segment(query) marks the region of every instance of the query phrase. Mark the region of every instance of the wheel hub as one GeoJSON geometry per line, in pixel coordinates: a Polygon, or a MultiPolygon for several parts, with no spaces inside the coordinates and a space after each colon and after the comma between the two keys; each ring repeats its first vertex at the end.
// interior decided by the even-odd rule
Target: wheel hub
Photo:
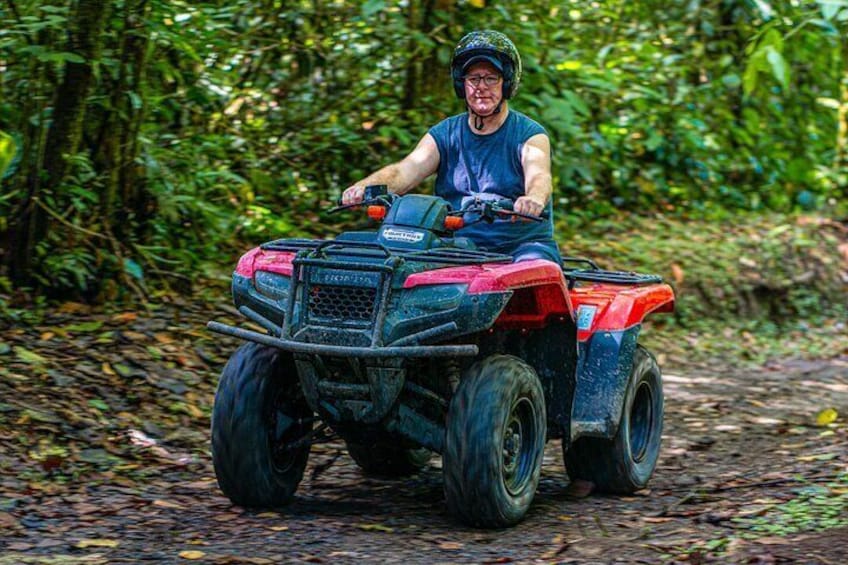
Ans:
{"type": "Polygon", "coordinates": [[[514,473],[518,462],[521,449],[522,440],[521,435],[521,423],[516,420],[512,420],[504,436],[503,447],[504,469],[506,474],[514,473]]]}
{"type": "Polygon", "coordinates": [[[506,488],[511,494],[516,495],[521,493],[532,477],[533,463],[533,449],[535,433],[535,413],[531,402],[526,398],[520,398],[513,407],[504,430],[502,443],[503,481],[506,488]]]}
{"type": "Polygon", "coordinates": [[[642,381],[635,392],[630,412],[629,433],[629,440],[632,458],[637,463],[644,459],[653,431],[653,391],[648,383],[642,381]]]}
{"type": "Polygon", "coordinates": [[[286,409],[287,405],[282,394],[278,394],[271,409],[269,432],[269,441],[271,445],[274,465],[279,472],[286,472],[295,464],[298,452],[297,448],[304,435],[304,429],[302,420],[293,418],[288,415],[291,411],[286,409]]]}

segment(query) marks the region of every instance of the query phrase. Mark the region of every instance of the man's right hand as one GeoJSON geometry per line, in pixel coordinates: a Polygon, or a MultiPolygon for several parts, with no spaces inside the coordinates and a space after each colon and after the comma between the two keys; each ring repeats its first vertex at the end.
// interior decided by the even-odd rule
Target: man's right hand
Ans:
{"type": "Polygon", "coordinates": [[[352,205],[360,203],[363,200],[366,187],[356,184],[347,188],[342,195],[342,205],[352,205]]]}

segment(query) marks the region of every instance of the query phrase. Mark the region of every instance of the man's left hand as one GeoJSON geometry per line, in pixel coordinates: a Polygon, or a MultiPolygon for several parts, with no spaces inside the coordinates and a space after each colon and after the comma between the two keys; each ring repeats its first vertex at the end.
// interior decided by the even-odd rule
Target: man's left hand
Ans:
{"type": "Polygon", "coordinates": [[[537,197],[525,195],[516,199],[512,209],[516,212],[528,215],[537,216],[541,215],[545,207],[545,202],[539,200],[537,197]]]}

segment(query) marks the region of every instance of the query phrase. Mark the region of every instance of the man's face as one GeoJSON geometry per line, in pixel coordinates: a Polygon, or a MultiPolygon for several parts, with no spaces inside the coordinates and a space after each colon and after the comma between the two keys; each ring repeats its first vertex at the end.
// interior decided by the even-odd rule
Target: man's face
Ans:
{"type": "Polygon", "coordinates": [[[503,81],[500,73],[490,62],[481,62],[473,64],[466,70],[464,84],[467,104],[473,112],[484,117],[492,114],[503,97],[503,81]],[[498,78],[496,84],[487,84],[494,81],[494,78],[498,78]]]}

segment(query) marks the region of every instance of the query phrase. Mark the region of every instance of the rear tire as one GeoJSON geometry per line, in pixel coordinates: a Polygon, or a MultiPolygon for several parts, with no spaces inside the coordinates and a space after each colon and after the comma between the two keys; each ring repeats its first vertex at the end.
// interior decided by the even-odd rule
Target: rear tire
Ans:
{"type": "Polygon", "coordinates": [[[212,417],[212,457],[218,484],[225,495],[235,504],[246,507],[276,507],[290,502],[303,475],[311,446],[308,440],[303,444],[296,443],[311,431],[313,415],[302,394],[294,364],[290,356],[276,349],[254,343],[246,343],[234,353],[223,370],[216,393],[212,417]]]}
{"type": "Polygon", "coordinates": [[[465,374],[451,402],[447,419],[446,442],[443,460],[445,494],[449,510],[463,521],[473,526],[496,528],[513,525],[522,520],[534,498],[539,479],[546,436],[546,416],[543,390],[534,370],[518,358],[504,355],[493,355],[474,365],[465,374]]]}
{"type": "Polygon", "coordinates": [[[654,358],[643,346],[638,346],[635,353],[618,430],[613,440],[601,438],[581,437],[563,454],[567,473],[572,480],[585,480],[593,482],[599,491],[608,493],[629,494],[646,486],[653,473],[659,456],[663,423],[664,403],[660,368],[654,358]]]}
{"type": "Polygon", "coordinates": [[[382,443],[371,445],[352,443],[347,443],[347,448],[351,457],[366,475],[381,477],[402,477],[414,474],[426,466],[432,456],[432,452],[424,448],[412,449],[394,446],[382,443]]]}

